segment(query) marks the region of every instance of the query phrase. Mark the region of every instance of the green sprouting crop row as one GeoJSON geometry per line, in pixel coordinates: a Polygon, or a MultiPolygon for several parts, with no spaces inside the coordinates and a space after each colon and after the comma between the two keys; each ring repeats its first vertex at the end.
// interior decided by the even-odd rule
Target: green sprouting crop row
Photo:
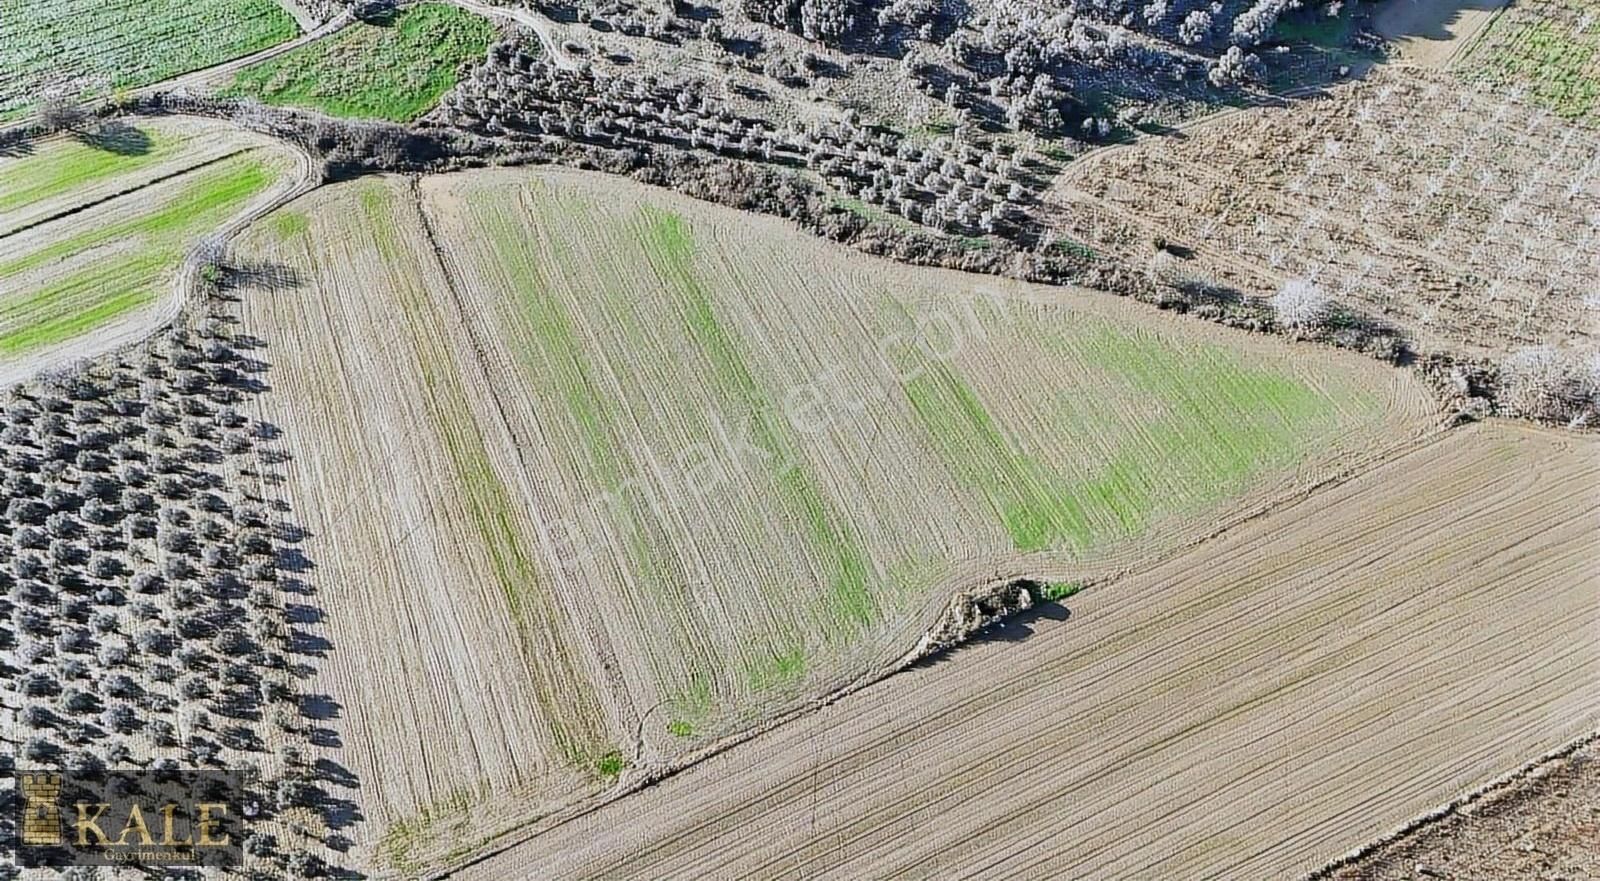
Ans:
{"type": "MultiPolygon", "coordinates": [[[[1325,434],[1335,415],[1317,390],[1280,372],[1250,367],[1238,355],[1217,347],[1178,347],[1155,336],[1123,330],[1107,323],[1084,320],[1067,329],[1042,328],[1037,332],[1047,351],[1095,378],[1099,395],[1085,399],[1074,393],[1041,414],[1045,425],[1057,424],[1064,433],[1048,444],[1063,455],[1021,451],[1012,433],[1005,430],[957,364],[923,358],[924,363],[902,365],[904,392],[924,432],[954,478],[986,498],[1018,551],[1058,550],[1078,555],[1100,544],[1139,534],[1153,517],[1180,512],[1240,490],[1252,476],[1295,459],[1306,446],[1325,434]],[[1139,400],[1161,415],[1131,422],[1118,411],[1139,400]]],[[[1023,340],[1015,350],[1020,356],[1029,344],[1023,340]]]]}
{"type": "Polygon", "coordinates": [[[1475,49],[1468,75],[1485,77],[1503,85],[1525,89],[1529,98],[1567,120],[1600,122],[1600,18],[1589,4],[1558,0],[1535,0],[1515,5],[1502,14],[1475,49]]]}
{"type": "Polygon", "coordinates": [[[313,108],[337,116],[408,122],[428,112],[441,96],[457,84],[463,65],[483,58],[494,35],[493,27],[479,16],[448,4],[425,3],[402,10],[387,22],[355,24],[333,35],[241,71],[227,94],[255,97],[270,104],[313,108]]]}
{"type": "Polygon", "coordinates": [[[138,130],[149,142],[145,149],[130,151],[108,150],[90,143],[71,141],[50,144],[36,153],[0,163],[0,214],[19,210],[108,179],[120,177],[169,159],[181,148],[183,141],[152,130],[138,130]]]}
{"type": "Polygon", "coordinates": [[[545,713],[553,747],[575,766],[591,762],[608,750],[595,692],[576,667],[565,624],[545,589],[546,575],[535,558],[534,543],[516,518],[510,492],[492,465],[481,426],[474,419],[461,374],[443,337],[438,312],[416,280],[424,274],[414,267],[424,250],[406,248],[399,243],[392,193],[379,184],[361,190],[362,209],[387,271],[395,279],[391,287],[416,348],[417,370],[422,379],[429,417],[447,453],[470,519],[530,657],[541,661],[530,670],[536,696],[545,713]]]}
{"type": "Polygon", "coordinates": [[[117,222],[94,227],[0,262],[0,357],[13,356],[78,337],[157,299],[162,285],[195,239],[237,213],[275,180],[275,171],[255,155],[244,153],[192,174],[181,187],[147,213],[117,222]],[[81,267],[33,286],[23,287],[23,274],[63,261],[72,261],[106,246],[113,250],[105,256],[90,257],[81,267]]]}
{"type": "Polygon", "coordinates": [[[145,85],[257,52],[290,39],[299,32],[293,17],[274,0],[8,0],[0,6],[0,109],[0,122],[29,112],[43,89],[57,86],[92,96],[145,85]]]}

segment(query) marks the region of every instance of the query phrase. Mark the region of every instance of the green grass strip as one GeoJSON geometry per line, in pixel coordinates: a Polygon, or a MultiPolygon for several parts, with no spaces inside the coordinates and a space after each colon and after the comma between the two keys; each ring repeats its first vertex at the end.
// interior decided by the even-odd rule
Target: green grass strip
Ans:
{"type": "MultiPolygon", "coordinates": [[[[1085,449],[1106,451],[1084,474],[1069,473],[1021,451],[954,366],[915,352],[900,364],[903,391],[935,451],[960,483],[980,493],[991,505],[1017,550],[1063,549],[1079,554],[1107,541],[1140,534],[1154,516],[1193,508],[1242,490],[1259,473],[1291,463],[1337,418],[1329,397],[1275,370],[1245,366],[1236,354],[1211,346],[1178,347],[1151,335],[1102,326],[1046,339],[1064,361],[1082,366],[1090,376],[1081,387],[1098,395],[1070,409],[1059,430],[1081,439],[1085,449]],[[1118,403],[1142,401],[1161,415],[1131,422],[1118,411],[1118,403]],[[1083,419],[1082,407],[1095,411],[1099,419],[1083,419]]],[[[1352,408],[1376,407],[1369,395],[1352,390],[1340,393],[1352,408]]]]}
{"type": "Polygon", "coordinates": [[[0,213],[13,211],[59,196],[72,190],[111,178],[128,174],[172,157],[183,142],[153,130],[141,129],[150,142],[147,151],[131,154],[120,153],[77,141],[49,144],[36,154],[0,163],[0,213]]]}
{"type": "Polygon", "coordinates": [[[723,326],[694,268],[695,245],[688,224],[677,214],[645,207],[642,214],[641,237],[651,263],[679,304],[682,323],[711,366],[710,377],[732,409],[753,415],[752,441],[761,449],[772,454],[772,476],[788,506],[806,526],[812,546],[832,561],[830,612],[832,622],[849,632],[872,623],[877,612],[869,585],[869,566],[850,529],[843,523],[804,464],[781,421],[781,412],[767,397],[741,353],[735,337],[723,326]]]}
{"type": "MultiPolygon", "coordinates": [[[[553,411],[567,413],[573,432],[560,449],[575,456],[574,466],[592,489],[600,490],[605,516],[623,540],[633,583],[644,588],[646,596],[629,598],[642,606],[638,614],[656,614],[659,626],[670,632],[671,658],[653,640],[646,642],[652,669],[662,676],[662,688],[668,692],[682,684],[666,680],[666,670],[678,668],[691,680],[708,680],[716,662],[714,645],[704,638],[708,623],[686,584],[670,567],[671,539],[646,493],[656,491],[621,433],[627,417],[622,404],[604,391],[589,354],[592,344],[582,339],[567,306],[552,286],[552,276],[583,286],[585,290],[625,290],[626,283],[613,267],[626,260],[626,244],[616,243],[615,260],[590,260],[576,253],[573,238],[594,225],[582,223],[590,207],[581,199],[554,200],[539,186],[527,191],[528,204],[496,199],[482,205],[475,219],[492,245],[495,262],[507,276],[517,297],[509,314],[513,339],[527,341],[517,349],[521,368],[531,385],[553,398],[553,411]],[[542,246],[552,263],[545,267],[535,256],[542,246]]],[[[629,343],[642,346],[649,333],[626,302],[601,297],[607,325],[619,329],[629,343]]]]}
{"type": "MultiPolygon", "coordinates": [[[[542,588],[543,578],[527,548],[531,545],[514,515],[515,507],[509,491],[492,466],[483,434],[473,415],[456,365],[439,332],[440,321],[425,292],[404,281],[393,286],[417,348],[417,367],[424,386],[428,413],[450,460],[457,486],[463,491],[467,514],[490,560],[492,570],[525,646],[537,700],[545,714],[553,744],[566,761],[576,767],[588,767],[610,749],[605,736],[605,724],[592,686],[576,667],[561,613],[542,588]]],[[[401,246],[394,232],[396,219],[391,193],[378,183],[360,191],[365,220],[386,263],[405,280],[420,278],[416,257],[401,246]]]]}
{"type": "Polygon", "coordinates": [[[22,297],[0,299],[0,355],[13,356],[71,339],[109,323],[131,311],[155,300],[162,271],[177,261],[178,254],[155,253],[105,261],[22,297]]]}
{"type": "Polygon", "coordinates": [[[112,241],[140,238],[149,246],[169,246],[213,228],[238,212],[248,201],[271,185],[277,175],[258,158],[246,153],[198,172],[160,208],[136,218],[91,229],[8,261],[0,262],[0,280],[112,241]]]}
{"type": "Polygon", "coordinates": [[[1588,42],[1581,42],[1577,35],[1559,30],[1556,24],[1548,21],[1525,21],[1508,17],[1511,28],[1521,23],[1523,30],[1510,32],[1511,42],[1497,47],[1486,60],[1484,68],[1489,77],[1498,82],[1513,82],[1525,84],[1532,99],[1565,119],[1582,121],[1600,114],[1600,70],[1596,70],[1596,58],[1600,51],[1600,39],[1591,34],[1588,42]]]}

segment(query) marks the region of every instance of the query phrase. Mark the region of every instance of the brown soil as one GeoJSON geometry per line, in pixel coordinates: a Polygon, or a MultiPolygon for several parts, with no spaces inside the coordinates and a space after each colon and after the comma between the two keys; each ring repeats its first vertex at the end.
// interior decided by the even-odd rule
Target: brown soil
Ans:
{"type": "Polygon", "coordinates": [[[1453,881],[1507,881],[1511,879],[1566,879],[1600,879],[1600,742],[1592,741],[1569,755],[1539,763],[1523,778],[1485,794],[1444,818],[1424,826],[1325,876],[1329,881],[1411,881],[1415,879],[1449,879],[1453,881]]]}
{"type": "Polygon", "coordinates": [[[1497,424],[1462,430],[1307,500],[1260,518],[1138,576],[1086,591],[1070,601],[1067,621],[1035,620],[1026,635],[967,647],[936,663],[896,676],[460,871],[460,879],[730,877],[795,878],[1290,878],[1310,871],[1600,725],[1600,648],[1591,637],[1600,625],[1600,547],[1591,526],[1600,508],[1594,443],[1497,424]]]}

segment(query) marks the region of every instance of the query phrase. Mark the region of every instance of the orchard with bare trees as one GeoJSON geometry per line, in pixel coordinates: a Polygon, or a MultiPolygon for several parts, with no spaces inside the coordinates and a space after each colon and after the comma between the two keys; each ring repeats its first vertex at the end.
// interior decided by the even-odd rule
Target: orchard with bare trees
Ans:
{"type": "Polygon", "coordinates": [[[318,765],[307,759],[309,743],[326,736],[302,687],[320,653],[311,590],[300,574],[310,566],[296,549],[302,536],[267,490],[284,455],[273,427],[240,414],[244,401],[264,388],[249,336],[239,336],[200,303],[177,325],[123,354],[54,372],[8,390],[0,407],[0,622],[0,734],[18,766],[34,769],[241,769],[257,771],[273,822],[244,845],[252,856],[294,877],[321,877],[326,843],[318,765]]]}

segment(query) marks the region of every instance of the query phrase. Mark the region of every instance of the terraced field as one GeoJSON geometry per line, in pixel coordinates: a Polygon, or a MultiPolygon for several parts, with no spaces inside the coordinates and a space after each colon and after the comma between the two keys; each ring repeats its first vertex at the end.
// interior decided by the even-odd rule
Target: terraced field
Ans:
{"type": "Polygon", "coordinates": [[[492,24],[477,15],[446,3],[421,3],[399,11],[380,23],[358,22],[329,37],[296,48],[270,60],[242,69],[224,94],[254,97],[271,104],[310,108],[338,116],[408,122],[428,111],[444,93],[456,86],[463,65],[482,60],[495,33],[492,24]]]}
{"type": "Polygon", "coordinates": [[[231,222],[305,182],[306,168],[289,148],[222,123],[184,119],[145,122],[98,134],[89,142],[64,137],[40,141],[24,154],[0,159],[0,380],[37,371],[44,365],[86,357],[141,336],[176,308],[176,279],[188,253],[202,237],[219,234],[231,222]]]}
{"type": "Polygon", "coordinates": [[[595,175],[494,171],[421,179],[375,179],[332,186],[287,206],[240,240],[240,256],[297,282],[243,296],[242,329],[267,342],[264,412],[296,453],[284,478],[286,500],[310,527],[309,549],[330,605],[326,691],[344,702],[345,761],[355,758],[369,824],[362,837],[392,864],[412,869],[460,854],[507,827],[642,773],[676,764],[707,743],[889,666],[920,637],[953,590],[1020,574],[1055,579],[1106,576],[1195,540],[1265,503],[1402,442],[1426,426],[1428,405],[1408,375],[1359,358],[1183,324],[1090,294],[901,268],[844,254],[785,227],[595,175]]]}
{"type": "Polygon", "coordinates": [[[1600,726],[1600,643],[1600,536],[1600,450],[1592,440],[1487,424],[1451,433],[1350,481],[1273,512],[1126,580],[1092,588],[1071,600],[1068,621],[1035,620],[1031,637],[973,645],[931,665],[895,676],[454,874],[455,879],[681,878],[1296,878],[1600,726]]]}
{"type": "Polygon", "coordinates": [[[7,0],[0,10],[0,115],[0,122],[28,112],[42,89],[59,84],[91,96],[141,86],[257,52],[292,38],[300,31],[292,15],[273,0],[7,0]]]}

